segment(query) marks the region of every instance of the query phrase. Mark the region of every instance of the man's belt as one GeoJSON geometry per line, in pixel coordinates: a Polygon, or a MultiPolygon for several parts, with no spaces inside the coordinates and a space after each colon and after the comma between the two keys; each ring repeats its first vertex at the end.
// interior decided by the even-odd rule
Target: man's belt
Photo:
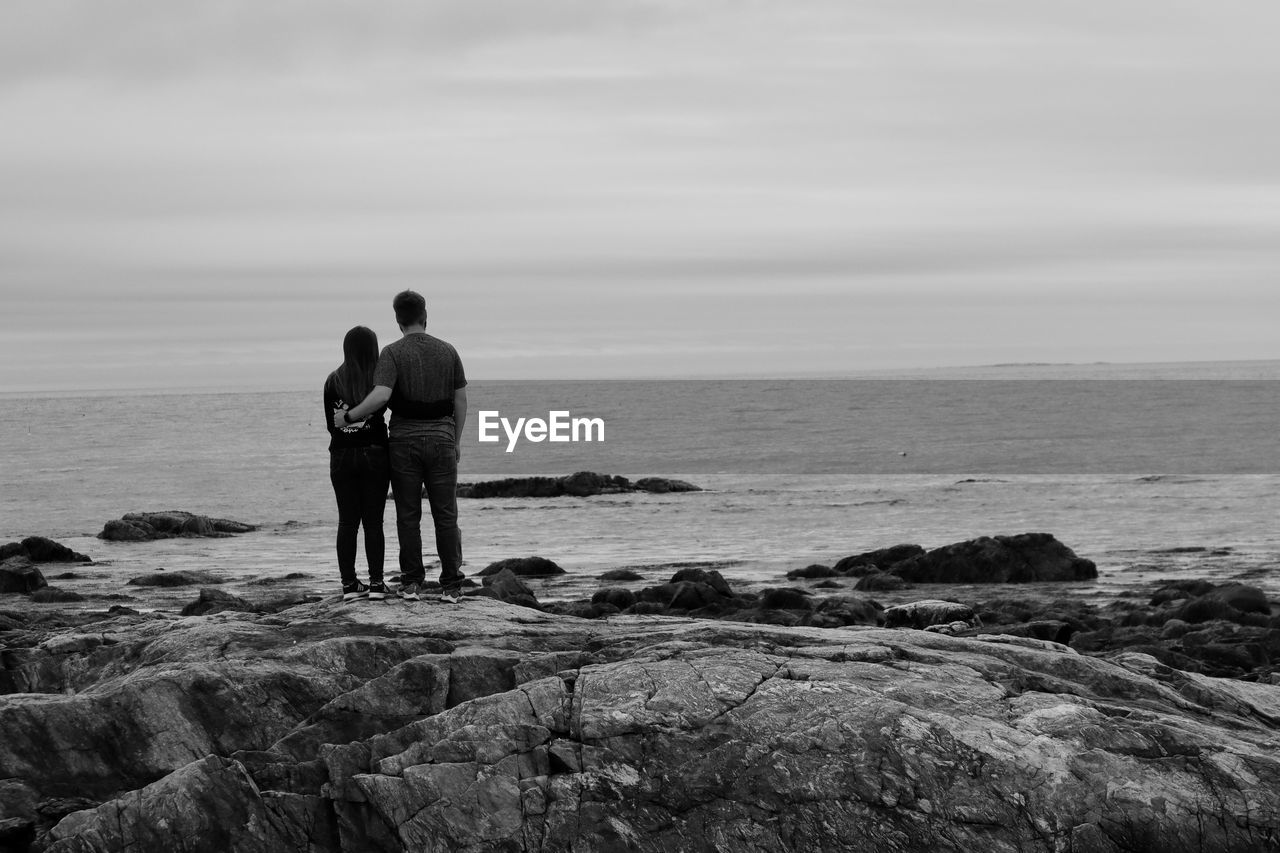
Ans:
{"type": "Polygon", "coordinates": [[[452,416],[454,412],[454,401],[450,399],[439,400],[426,402],[407,399],[393,393],[389,406],[393,413],[399,417],[414,420],[437,420],[452,416]]]}

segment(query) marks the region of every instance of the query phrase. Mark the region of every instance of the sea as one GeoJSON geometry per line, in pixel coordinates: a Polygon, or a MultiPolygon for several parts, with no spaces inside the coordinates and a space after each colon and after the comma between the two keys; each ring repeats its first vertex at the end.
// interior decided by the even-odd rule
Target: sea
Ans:
{"type": "MultiPolygon", "coordinates": [[[[568,573],[536,587],[544,601],[587,595],[605,570],[630,567],[656,583],[686,564],[717,568],[733,585],[784,585],[786,571],[908,541],[929,548],[984,535],[1047,531],[1100,567],[1097,583],[1074,587],[1071,594],[1102,598],[1181,577],[1236,578],[1280,593],[1280,361],[1168,365],[1014,365],[825,379],[562,381],[472,381],[460,481],[593,471],[635,479],[651,476],[683,479],[702,488],[697,492],[459,501],[467,573],[504,558],[537,555],[556,561],[568,573]],[[578,440],[553,441],[519,430],[513,443],[511,430],[522,419],[561,423],[549,431],[572,439],[572,421],[580,418],[578,440]],[[491,439],[481,442],[481,412],[491,439]]],[[[338,588],[333,539],[337,515],[329,472],[321,371],[313,390],[194,393],[163,391],[0,394],[6,414],[0,451],[0,543],[39,534],[61,541],[121,578],[162,569],[199,569],[242,579],[305,573],[321,595],[338,588]],[[130,512],[178,509],[257,524],[257,532],[229,538],[113,543],[95,538],[106,522],[130,512]]],[[[393,503],[387,503],[387,567],[393,576],[397,549],[393,503]]]]}

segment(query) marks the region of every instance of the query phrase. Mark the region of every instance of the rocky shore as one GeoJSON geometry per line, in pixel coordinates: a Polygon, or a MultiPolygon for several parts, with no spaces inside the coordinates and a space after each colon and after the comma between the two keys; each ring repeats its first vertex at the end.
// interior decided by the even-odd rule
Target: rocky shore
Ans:
{"type": "Polygon", "coordinates": [[[35,599],[51,579],[81,576],[32,559],[56,550],[15,543],[0,573],[43,583],[0,598],[0,850],[112,851],[157,850],[926,850],[982,846],[991,851],[1275,850],[1280,840],[1280,627],[1275,606],[1261,590],[1244,583],[1170,582],[1098,605],[1059,594],[1097,570],[1047,533],[986,537],[933,549],[899,545],[793,571],[783,584],[739,589],[709,565],[677,567],[666,576],[624,570],[597,581],[589,599],[539,602],[539,591],[565,575],[552,559],[506,559],[479,573],[463,603],[353,602],[301,594],[306,573],[232,585],[214,572],[159,572],[115,581],[130,591],[115,604],[100,594],[60,606],[35,599]],[[867,578],[898,579],[888,590],[858,589],[867,578]]]}
{"type": "Polygon", "coordinates": [[[213,518],[184,511],[172,511],[128,513],[120,519],[108,521],[97,537],[110,541],[152,541],[157,539],[179,537],[204,537],[213,538],[250,532],[257,529],[254,525],[227,519],[213,518]]]}
{"type": "Polygon", "coordinates": [[[591,622],[474,597],[459,605],[320,601],[271,614],[119,615],[61,630],[20,629],[5,656],[6,672],[24,678],[24,692],[0,696],[3,843],[53,851],[195,850],[833,850],[837,849],[1043,851],[1271,850],[1280,836],[1280,687],[1187,674],[1136,652],[1090,657],[1054,642],[1006,635],[956,637],[920,630],[790,627],[636,615],[591,622]]]}
{"type": "Polygon", "coordinates": [[[646,492],[656,494],[701,491],[700,487],[682,480],[662,477],[647,477],[632,481],[625,477],[586,471],[558,477],[536,476],[458,484],[457,497],[475,499],[573,496],[577,497],[634,492],[646,492]]]}

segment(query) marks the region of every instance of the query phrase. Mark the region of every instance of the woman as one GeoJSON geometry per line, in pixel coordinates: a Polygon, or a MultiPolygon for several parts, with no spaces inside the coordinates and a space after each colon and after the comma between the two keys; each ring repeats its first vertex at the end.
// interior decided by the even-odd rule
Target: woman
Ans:
{"type": "Polygon", "coordinates": [[[339,515],[336,548],[344,601],[360,598],[384,599],[388,593],[383,578],[385,544],[383,518],[389,487],[388,437],[383,408],[362,420],[340,428],[334,426],[334,413],[348,410],[361,402],[373,387],[373,375],[379,352],[376,334],[368,328],[358,325],[347,333],[343,343],[344,361],[327,379],[324,386],[325,420],[330,433],[330,475],[337,502],[339,515]],[[357,578],[355,567],[358,529],[363,525],[369,582],[367,586],[357,578]]]}

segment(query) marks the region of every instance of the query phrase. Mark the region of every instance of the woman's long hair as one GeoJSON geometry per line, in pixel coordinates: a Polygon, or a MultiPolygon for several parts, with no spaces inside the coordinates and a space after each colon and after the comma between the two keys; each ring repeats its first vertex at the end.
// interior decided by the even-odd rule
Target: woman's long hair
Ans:
{"type": "Polygon", "coordinates": [[[338,393],[347,406],[353,408],[364,399],[374,386],[373,376],[379,353],[378,343],[376,335],[371,329],[363,326],[357,326],[348,331],[343,342],[344,361],[336,372],[338,393]]]}

